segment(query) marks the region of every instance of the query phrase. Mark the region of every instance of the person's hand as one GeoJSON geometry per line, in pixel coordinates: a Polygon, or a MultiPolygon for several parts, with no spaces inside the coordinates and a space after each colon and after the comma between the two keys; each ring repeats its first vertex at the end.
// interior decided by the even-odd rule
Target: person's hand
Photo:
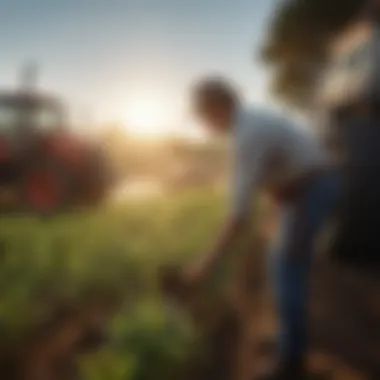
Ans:
{"type": "Polygon", "coordinates": [[[201,286],[203,285],[209,275],[210,271],[210,269],[207,261],[202,261],[186,269],[183,274],[183,279],[185,283],[189,288],[193,289],[197,289],[201,286]]]}

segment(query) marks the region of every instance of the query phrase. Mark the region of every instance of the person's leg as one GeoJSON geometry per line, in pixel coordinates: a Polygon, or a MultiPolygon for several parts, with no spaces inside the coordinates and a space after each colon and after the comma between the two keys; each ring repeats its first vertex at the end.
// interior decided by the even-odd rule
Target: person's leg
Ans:
{"type": "Polygon", "coordinates": [[[303,197],[287,207],[284,211],[282,229],[279,239],[277,248],[274,252],[273,265],[277,305],[279,314],[280,330],[278,342],[279,346],[279,355],[282,361],[302,364],[307,347],[307,331],[309,287],[309,272],[315,239],[324,222],[333,209],[339,194],[339,180],[334,173],[328,173],[315,183],[303,197]]]}

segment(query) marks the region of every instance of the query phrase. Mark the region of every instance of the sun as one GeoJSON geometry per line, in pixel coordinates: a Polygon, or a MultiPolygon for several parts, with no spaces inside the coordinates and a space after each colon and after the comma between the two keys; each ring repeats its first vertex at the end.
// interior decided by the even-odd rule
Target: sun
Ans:
{"type": "Polygon", "coordinates": [[[127,130],[136,135],[147,137],[158,137],[168,133],[168,116],[166,111],[164,105],[157,101],[145,99],[146,100],[137,101],[128,105],[125,112],[124,123],[127,130]]]}

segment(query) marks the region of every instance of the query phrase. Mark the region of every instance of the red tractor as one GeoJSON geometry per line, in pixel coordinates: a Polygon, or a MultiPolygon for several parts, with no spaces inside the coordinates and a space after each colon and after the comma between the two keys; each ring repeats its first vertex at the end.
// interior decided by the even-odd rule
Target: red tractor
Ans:
{"type": "Polygon", "coordinates": [[[69,131],[66,126],[65,111],[61,102],[53,97],[43,95],[33,92],[24,91],[13,93],[0,93],[0,200],[3,210],[9,210],[37,214],[50,215],[71,210],[78,207],[88,207],[96,205],[104,199],[111,184],[111,174],[106,157],[100,144],[92,143],[69,131]]]}

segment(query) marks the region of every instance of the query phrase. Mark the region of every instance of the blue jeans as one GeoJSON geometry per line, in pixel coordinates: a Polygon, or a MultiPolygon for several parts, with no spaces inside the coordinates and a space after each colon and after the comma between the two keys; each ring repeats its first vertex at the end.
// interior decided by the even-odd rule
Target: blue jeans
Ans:
{"type": "Polygon", "coordinates": [[[339,198],[340,188],[340,178],[337,172],[329,171],[316,180],[304,194],[294,201],[284,206],[281,228],[275,249],[271,258],[271,267],[274,276],[277,308],[279,313],[280,331],[278,339],[279,348],[281,357],[291,359],[302,359],[307,349],[307,332],[309,289],[309,274],[316,239],[324,223],[334,210],[339,198]]]}

